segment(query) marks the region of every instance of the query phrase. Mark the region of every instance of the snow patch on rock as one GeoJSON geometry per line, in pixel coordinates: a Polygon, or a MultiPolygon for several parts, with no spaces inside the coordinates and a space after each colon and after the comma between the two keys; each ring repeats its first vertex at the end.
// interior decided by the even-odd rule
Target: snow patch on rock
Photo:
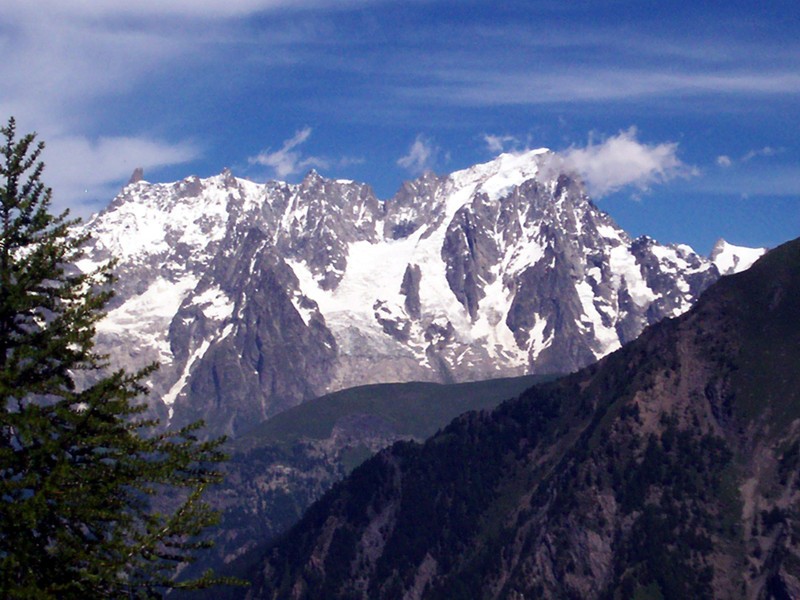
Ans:
{"type": "Polygon", "coordinates": [[[730,244],[723,239],[719,239],[712,249],[710,256],[711,261],[715,264],[721,275],[727,275],[737,273],[747,269],[766,252],[767,248],[752,248],[737,246],[730,244]]]}

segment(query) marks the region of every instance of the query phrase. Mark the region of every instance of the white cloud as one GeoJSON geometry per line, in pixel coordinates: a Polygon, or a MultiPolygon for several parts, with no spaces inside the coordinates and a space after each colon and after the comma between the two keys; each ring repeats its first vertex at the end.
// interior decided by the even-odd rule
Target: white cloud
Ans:
{"type": "MultiPolygon", "coordinates": [[[[202,3],[194,0],[144,0],[135,3],[112,0],[4,0],[0,14],[0,79],[3,83],[0,99],[0,123],[15,115],[20,133],[36,131],[47,144],[45,182],[54,188],[54,209],[72,206],[74,212],[86,215],[109,201],[136,166],[150,168],[181,163],[200,156],[194,144],[163,142],[142,131],[161,128],[157,118],[139,124],[121,120],[103,139],[96,136],[105,129],[98,119],[106,107],[133,94],[158,93],[160,78],[178,66],[183,74],[209,58],[209,44],[216,44],[214,58],[228,45],[241,41],[241,35],[233,41],[230,28],[234,18],[271,11],[319,8],[340,9],[341,3],[331,0],[211,0],[202,3]]],[[[318,163],[312,158],[298,160],[295,168],[318,163]]],[[[292,43],[294,33],[289,31],[280,43],[292,43]]],[[[350,0],[344,5],[362,4],[377,0],[350,0]]]]}
{"type": "Polygon", "coordinates": [[[718,166],[726,168],[731,166],[732,165],[732,161],[730,157],[726,155],[721,155],[717,157],[716,162],[718,166]]]}
{"type": "Polygon", "coordinates": [[[15,115],[20,134],[35,131],[46,144],[44,182],[53,188],[53,210],[60,211],[69,206],[74,214],[85,217],[107,203],[119,190],[136,167],[151,169],[187,162],[200,156],[200,150],[190,142],[167,142],[147,133],[116,133],[99,137],[92,132],[97,130],[93,121],[103,101],[135,89],[143,77],[185,54],[189,46],[177,36],[134,28],[103,26],[91,21],[91,3],[84,3],[87,20],[81,20],[68,12],[79,9],[81,3],[38,2],[34,3],[9,0],[0,14],[0,77],[4,82],[0,110],[0,119],[15,115]]]}
{"type": "Polygon", "coordinates": [[[281,149],[273,152],[268,149],[254,157],[249,158],[249,163],[268,167],[273,170],[275,176],[282,179],[312,167],[326,168],[330,165],[327,159],[312,156],[304,157],[301,152],[295,149],[306,141],[311,134],[312,130],[308,125],[302,129],[297,131],[293,137],[285,141],[281,149]]]}
{"type": "Polygon", "coordinates": [[[159,31],[155,28],[144,29],[128,28],[121,25],[105,26],[67,18],[59,19],[53,14],[44,11],[32,18],[14,21],[6,14],[0,16],[0,45],[4,58],[0,65],[0,73],[4,82],[4,101],[21,106],[36,117],[45,116],[54,121],[97,98],[135,88],[140,78],[185,56],[193,46],[193,41],[169,31],[159,31]]]}
{"type": "MultiPolygon", "coordinates": [[[[480,56],[455,42],[436,51],[420,50],[417,62],[424,70],[423,84],[405,90],[407,96],[473,106],[528,105],[557,102],[567,103],[708,96],[724,97],[744,95],[759,97],[800,93],[800,74],[796,69],[799,43],[778,36],[771,39],[743,39],[734,28],[722,35],[696,36],[696,32],[664,30],[620,36],[617,30],[598,23],[589,27],[575,25],[565,28],[557,26],[541,28],[533,36],[530,24],[481,23],[471,32],[467,23],[452,34],[461,38],[471,34],[481,40],[480,56]]],[[[743,21],[751,16],[741,12],[743,21]]],[[[440,37],[440,31],[429,33],[440,37]]]]}
{"type": "Polygon", "coordinates": [[[514,68],[499,72],[491,65],[455,69],[445,61],[442,67],[429,69],[428,74],[433,83],[405,90],[403,94],[413,99],[434,100],[471,106],[533,105],[556,102],[587,102],[641,99],[651,97],[666,97],[679,98],[712,95],[721,97],[745,94],[759,96],[794,94],[800,93],[800,74],[788,67],[748,71],[731,70],[717,74],[706,72],[699,68],[676,73],[670,67],[656,64],[646,70],[625,66],[591,66],[563,68],[556,63],[545,65],[542,69],[514,68]]]}
{"type": "Polygon", "coordinates": [[[643,144],[636,139],[636,129],[632,127],[598,144],[590,143],[584,148],[573,147],[560,154],[566,166],[576,170],[582,175],[591,193],[596,197],[600,197],[608,193],[629,185],[645,189],[651,184],[664,181],[690,172],[677,156],[677,143],[665,143],[653,145],[643,144]]]}
{"type": "Polygon", "coordinates": [[[199,149],[189,144],[172,144],[160,140],[132,137],[99,138],[96,142],[80,136],[61,136],[46,141],[46,147],[42,157],[46,165],[42,178],[46,185],[53,187],[53,212],[60,212],[69,206],[77,216],[86,216],[100,204],[104,204],[117,194],[137,166],[143,168],[146,176],[148,170],[187,162],[200,156],[199,149]]]}
{"type": "Polygon", "coordinates": [[[784,151],[783,148],[776,149],[769,146],[764,147],[756,150],[752,150],[743,155],[740,159],[733,159],[726,155],[718,156],[716,160],[717,165],[725,168],[730,167],[735,164],[743,165],[756,158],[763,157],[772,157],[784,151]]]}
{"type": "Polygon", "coordinates": [[[72,17],[88,18],[92,19],[106,17],[134,16],[138,18],[147,17],[176,16],[188,18],[198,17],[203,18],[234,17],[268,11],[292,9],[335,8],[343,6],[354,6],[377,3],[373,0],[262,0],[205,0],[201,2],[194,0],[140,0],[136,2],[121,2],[117,0],[39,0],[35,3],[28,0],[5,0],[4,9],[16,14],[36,12],[72,17]]]}
{"type": "Polygon", "coordinates": [[[748,162],[754,158],[759,157],[770,157],[776,155],[779,151],[771,147],[767,146],[766,147],[756,150],[751,151],[745,154],[742,158],[742,162],[748,162]]]}
{"type": "Polygon", "coordinates": [[[438,149],[433,144],[431,140],[427,139],[420,133],[410,147],[408,154],[397,160],[397,164],[413,173],[419,173],[428,169],[432,168],[438,149]]]}
{"type": "Polygon", "coordinates": [[[503,136],[488,134],[484,134],[483,138],[487,145],[487,149],[492,153],[502,153],[508,145],[513,146],[518,145],[518,140],[513,136],[507,135],[503,136]]]}

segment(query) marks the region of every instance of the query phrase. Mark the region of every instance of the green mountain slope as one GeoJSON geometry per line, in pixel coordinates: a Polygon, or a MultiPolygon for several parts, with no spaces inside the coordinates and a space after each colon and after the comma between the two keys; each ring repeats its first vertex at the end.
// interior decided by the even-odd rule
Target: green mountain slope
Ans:
{"type": "MultiPolygon", "coordinates": [[[[399,440],[424,440],[461,413],[471,410],[490,409],[537,383],[554,377],[537,375],[449,385],[421,382],[369,385],[340,391],[306,402],[257,425],[230,443],[227,449],[231,454],[225,481],[209,492],[208,501],[222,512],[222,522],[209,536],[216,543],[202,560],[188,568],[182,575],[198,574],[210,566],[221,572],[239,575],[244,567],[258,557],[258,549],[297,522],[307,507],[356,466],[380,450],[399,440]]],[[[236,590],[212,590],[196,597],[221,598],[220,594],[235,594],[236,590]]]]}
{"type": "Polygon", "coordinates": [[[555,378],[555,376],[528,375],[519,377],[455,384],[443,384],[427,382],[417,382],[365,385],[336,392],[307,402],[283,412],[255,427],[232,443],[231,448],[239,453],[268,444],[293,443],[303,438],[328,439],[338,424],[358,416],[370,416],[380,421],[384,427],[400,435],[424,440],[456,416],[466,411],[495,408],[500,401],[508,399],[537,383],[555,378]]]}
{"type": "Polygon", "coordinates": [[[300,523],[268,550],[254,571],[250,598],[478,599],[562,598],[601,599],[783,599],[800,597],[800,240],[796,240],[772,251],[747,272],[724,278],[708,290],[689,313],[647,329],[639,339],[592,366],[556,382],[539,385],[492,412],[470,413],[458,418],[424,444],[399,443],[363,464],[310,508],[300,523]]]}

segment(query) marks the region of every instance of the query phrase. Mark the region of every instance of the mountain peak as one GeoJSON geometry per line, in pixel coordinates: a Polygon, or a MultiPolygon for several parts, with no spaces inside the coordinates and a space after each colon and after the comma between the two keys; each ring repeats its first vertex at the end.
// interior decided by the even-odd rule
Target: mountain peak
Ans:
{"type": "Polygon", "coordinates": [[[143,180],[143,167],[137,167],[133,172],[128,182],[128,185],[131,185],[143,180]]]}
{"type": "Polygon", "coordinates": [[[552,170],[550,163],[553,156],[552,152],[545,148],[541,148],[515,153],[502,153],[491,161],[473,166],[463,170],[452,173],[450,177],[457,187],[477,186],[474,191],[484,193],[493,201],[498,199],[504,195],[511,189],[531,179],[541,179],[541,174],[549,175],[552,170]]]}
{"type": "Polygon", "coordinates": [[[538,167],[546,158],[554,156],[554,153],[550,149],[542,147],[537,149],[532,149],[516,152],[505,152],[498,155],[493,159],[487,162],[470,167],[470,169],[487,170],[496,172],[518,170],[528,168],[534,165],[538,167]]]}
{"type": "Polygon", "coordinates": [[[752,248],[732,245],[721,237],[714,245],[708,258],[714,263],[721,274],[726,275],[740,272],[747,269],[759,258],[766,252],[766,248],[752,248]]]}
{"type": "Polygon", "coordinates": [[[317,170],[313,168],[307,172],[303,179],[303,182],[314,182],[319,181],[325,179],[317,170]]]}

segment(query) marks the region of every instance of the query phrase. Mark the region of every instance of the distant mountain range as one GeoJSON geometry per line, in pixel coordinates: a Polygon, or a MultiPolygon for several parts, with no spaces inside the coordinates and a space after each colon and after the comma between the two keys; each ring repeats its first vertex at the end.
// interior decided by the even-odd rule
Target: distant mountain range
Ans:
{"type": "Polygon", "coordinates": [[[519,154],[504,154],[490,162],[442,177],[429,173],[404,184],[392,200],[378,200],[368,185],[324,178],[311,171],[300,184],[256,183],[234,177],[229,171],[207,179],[190,178],[172,184],[149,184],[138,174],[113,202],[84,226],[93,238],[80,267],[86,270],[111,257],[119,259],[117,294],[98,330],[98,347],[110,355],[112,364],[134,369],[156,360],[163,366],[150,380],[152,412],[173,427],[204,417],[211,433],[238,434],[266,418],[306,400],[355,385],[400,381],[460,382],[531,373],[565,373],[583,367],[637,337],[646,325],[683,313],[719,274],[744,269],[762,252],[719,244],[712,259],[701,257],[684,245],[664,246],[646,237],[632,239],[590,201],[577,174],[562,171],[552,152],[537,150],[519,154]]]}
{"type": "Polygon", "coordinates": [[[611,355],[567,377],[535,387],[492,411],[465,413],[425,443],[400,442],[367,461],[310,508],[300,523],[262,556],[250,573],[255,585],[242,593],[253,599],[502,599],[651,599],[784,600],[800,596],[800,238],[772,250],[747,271],[718,280],[684,315],[663,320],[611,355]]]}

